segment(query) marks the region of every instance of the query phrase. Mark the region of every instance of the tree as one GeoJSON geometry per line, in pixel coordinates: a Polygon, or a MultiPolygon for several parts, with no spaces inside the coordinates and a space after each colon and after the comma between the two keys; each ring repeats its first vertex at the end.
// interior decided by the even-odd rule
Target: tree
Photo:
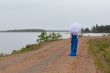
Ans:
{"type": "Polygon", "coordinates": [[[83,27],[81,30],[82,34],[84,31],[83,27]]]}
{"type": "Polygon", "coordinates": [[[89,28],[85,28],[84,31],[85,33],[89,33],[90,32],[89,28]]]}

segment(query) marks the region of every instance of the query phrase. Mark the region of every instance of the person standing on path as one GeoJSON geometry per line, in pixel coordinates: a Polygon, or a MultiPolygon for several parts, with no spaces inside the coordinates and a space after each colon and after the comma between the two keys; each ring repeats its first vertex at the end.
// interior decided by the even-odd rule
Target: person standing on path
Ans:
{"type": "Polygon", "coordinates": [[[82,32],[81,31],[81,25],[78,23],[72,23],[74,24],[70,25],[70,30],[69,30],[71,34],[71,50],[69,56],[77,56],[77,52],[78,40],[78,33],[82,32]]]}
{"type": "Polygon", "coordinates": [[[77,50],[78,40],[77,35],[75,35],[73,34],[75,33],[71,34],[71,51],[69,55],[70,56],[76,56],[77,54],[77,50]]]}

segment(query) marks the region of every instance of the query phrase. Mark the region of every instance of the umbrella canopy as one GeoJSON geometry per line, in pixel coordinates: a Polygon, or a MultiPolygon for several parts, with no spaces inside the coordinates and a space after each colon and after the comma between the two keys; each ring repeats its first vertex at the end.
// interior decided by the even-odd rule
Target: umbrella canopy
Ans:
{"type": "Polygon", "coordinates": [[[77,34],[81,32],[81,27],[82,29],[81,24],[77,23],[72,23],[70,26],[70,27],[69,31],[74,34],[77,34]]]}

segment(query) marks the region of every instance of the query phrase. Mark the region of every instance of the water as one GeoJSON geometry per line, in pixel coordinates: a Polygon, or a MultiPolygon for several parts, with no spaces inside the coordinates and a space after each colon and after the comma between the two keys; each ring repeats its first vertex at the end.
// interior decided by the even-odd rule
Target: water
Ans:
{"type": "MultiPolygon", "coordinates": [[[[9,33],[6,32],[4,33],[0,33],[0,53],[11,53],[13,50],[17,50],[23,47],[25,47],[25,45],[30,44],[36,43],[36,40],[39,38],[37,37],[40,33],[41,32],[37,33],[32,33],[28,32],[28,33],[23,32],[25,33],[21,32],[16,32],[18,33],[14,32],[7,32],[9,33]]],[[[67,39],[69,34],[61,33],[61,35],[63,35],[64,40],[66,37],[67,39]]]]}
{"type": "MultiPolygon", "coordinates": [[[[40,33],[41,32],[37,33],[33,33],[27,32],[29,33],[25,33],[21,32],[23,33],[19,32],[15,33],[17,32],[9,32],[11,33],[7,32],[9,33],[6,32],[4,33],[0,33],[0,53],[10,53],[14,50],[17,50],[21,48],[26,46],[28,44],[32,44],[37,42],[35,41],[39,38],[37,37],[40,33]]],[[[107,35],[104,33],[85,33],[82,35],[87,36],[102,36],[103,34],[107,35]]],[[[70,36],[69,32],[60,32],[60,33],[63,37],[63,39],[66,39],[70,37],[70,36]]]]}

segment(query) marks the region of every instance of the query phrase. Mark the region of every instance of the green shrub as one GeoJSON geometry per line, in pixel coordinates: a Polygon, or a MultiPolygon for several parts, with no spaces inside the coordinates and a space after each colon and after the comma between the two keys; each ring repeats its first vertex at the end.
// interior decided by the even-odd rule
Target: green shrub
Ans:
{"type": "Polygon", "coordinates": [[[47,34],[46,32],[42,32],[38,37],[37,42],[40,43],[51,41],[55,41],[56,40],[61,39],[62,36],[58,33],[54,33],[54,32],[47,34]]]}

